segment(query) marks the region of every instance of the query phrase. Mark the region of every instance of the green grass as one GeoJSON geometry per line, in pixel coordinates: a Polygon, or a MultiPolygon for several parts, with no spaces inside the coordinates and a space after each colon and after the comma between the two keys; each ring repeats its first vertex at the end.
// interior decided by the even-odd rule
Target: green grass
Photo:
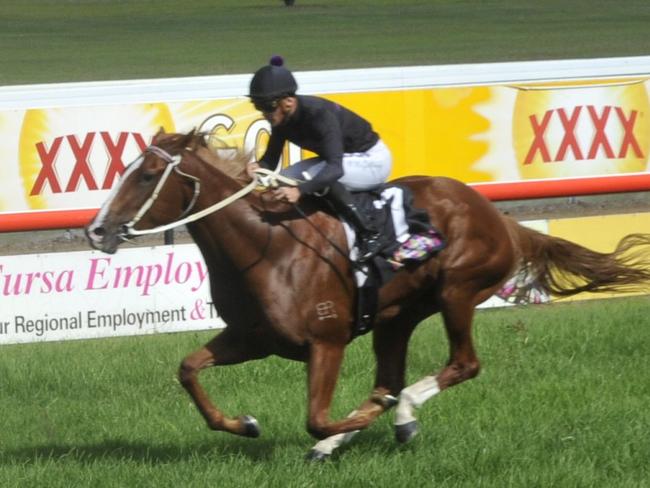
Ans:
{"type": "Polygon", "coordinates": [[[252,72],[275,53],[283,54],[292,68],[298,70],[522,60],[647,55],[650,51],[650,38],[646,29],[650,22],[650,8],[646,0],[627,0],[623,2],[584,0],[453,1],[425,0],[297,0],[295,8],[286,8],[280,0],[192,0],[181,2],[174,0],[4,0],[0,6],[2,59],[0,81],[2,85],[46,82],[168,77],[252,72]]]}
{"type": "MultiPolygon", "coordinates": [[[[150,337],[9,346],[3,347],[0,377],[2,428],[0,432],[0,486],[9,486],[301,486],[360,486],[519,487],[578,486],[633,487],[648,486],[650,449],[648,442],[650,387],[646,372],[650,369],[650,330],[647,326],[648,297],[479,312],[474,336],[484,369],[477,379],[442,393],[420,409],[421,433],[412,443],[402,447],[394,442],[390,414],[383,417],[324,465],[309,466],[301,459],[313,442],[305,431],[305,366],[275,358],[248,364],[209,370],[200,377],[214,400],[229,414],[255,414],[263,430],[262,438],[251,440],[209,431],[174,377],[181,358],[207,340],[212,333],[186,333],[150,337]]],[[[367,396],[372,383],[373,369],[368,336],[349,346],[333,413],[342,417],[367,396]]],[[[437,318],[419,327],[410,350],[409,375],[410,382],[441,367],[446,359],[447,343],[437,318]]]]}

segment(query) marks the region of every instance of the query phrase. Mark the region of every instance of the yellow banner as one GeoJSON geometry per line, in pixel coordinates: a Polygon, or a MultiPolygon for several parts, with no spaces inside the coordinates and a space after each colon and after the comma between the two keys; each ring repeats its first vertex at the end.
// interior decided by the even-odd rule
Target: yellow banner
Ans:
{"type": "Polygon", "coordinates": [[[450,176],[468,183],[507,182],[553,178],[608,176],[647,172],[650,148],[648,82],[640,80],[622,82],[609,80],[576,85],[543,87],[510,87],[506,86],[449,88],[357,94],[342,94],[328,97],[366,116],[380,133],[394,153],[396,163],[393,177],[417,174],[450,176]]]}
{"type": "MultiPolygon", "coordinates": [[[[392,150],[395,163],[392,177],[418,174],[451,176],[467,183],[503,183],[555,179],[647,174],[650,139],[648,81],[597,80],[576,85],[543,87],[482,86],[333,94],[326,97],[357,112],[369,120],[392,150]]],[[[28,211],[89,209],[98,207],[128,163],[140,153],[161,126],[167,131],[185,132],[200,125],[211,132],[210,143],[216,147],[230,146],[261,155],[268,139],[269,126],[245,97],[204,101],[11,110],[0,112],[0,213],[16,213],[28,211]]],[[[294,162],[307,155],[290,145],[284,153],[284,164],[294,162]]]]}
{"type": "MultiPolygon", "coordinates": [[[[638,213],[634,214],[596,216],[548,220],[548,234],[574,242],[593,250],[603,253],[610,253],[614,251],[618,243],[624,236],[637,233],[650,234],[650,213],[638,213]]],[[[635,293],[622,294],[622,293],[599,294],[591,293],[582,293],[573,298],[567,300],[594,299],[621,296],[635,293]]]]}

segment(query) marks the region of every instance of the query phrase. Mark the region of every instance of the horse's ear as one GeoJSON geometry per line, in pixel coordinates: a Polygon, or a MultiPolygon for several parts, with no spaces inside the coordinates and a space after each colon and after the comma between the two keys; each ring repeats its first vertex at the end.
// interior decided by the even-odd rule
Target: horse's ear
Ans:
{"type": "Polygon", "coordinates": [[[163,126],[160,126],[158,130],[152,139],[152,144],[158,142],[162,135],[163,136],[165,133],[165,131],[163,126]]]}
{"type": "Polygon", "coordinates": [[[196,128],[194,128],[189,132],[182,138],[182,142],[183,146],[194,150],[201,145],[202,137],[196,132],[196,128]]]}

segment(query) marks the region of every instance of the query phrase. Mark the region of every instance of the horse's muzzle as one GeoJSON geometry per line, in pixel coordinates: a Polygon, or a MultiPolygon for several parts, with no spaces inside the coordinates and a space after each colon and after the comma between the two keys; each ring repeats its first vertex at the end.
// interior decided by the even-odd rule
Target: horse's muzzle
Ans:
{"type": "Polygon", "coordinates": [[[116,252],[119,245],[124,240],[121,233],[114,232],[110,232],[103,226],[92,223],[85,228],[85,234],[89,243],[93,248],[109,254],[113,254],[116,252]]]}

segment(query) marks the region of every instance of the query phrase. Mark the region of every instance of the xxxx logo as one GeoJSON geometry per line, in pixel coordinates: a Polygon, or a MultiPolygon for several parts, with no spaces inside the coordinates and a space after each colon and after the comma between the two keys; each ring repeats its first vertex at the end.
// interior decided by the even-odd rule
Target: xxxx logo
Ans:
{"type": "Polygon", "coordinates": [[[605,106],[599,109],[592,105],[579,105],[570,110],[563,108],[547,110],[541,117],[534,114],[528,117],[533,135],[532,141],[523,162],[524,166],[531,164],[538,155],[543,163],[565,161],[570,152],[574,160],[595,160],[601,152],[606,159],[624,159],[631,156],[642,160],[645,156],[635,135],[635,128],[640,116],[640,111],[632,110],[627,113],[619,106],[605,106]],[[550,146],[547,132],[552,122],[559,123],[561,136],[555,152],[550,146]],[[592,128],[588,135],[577,130],[579,122],[583,122],[586,117],[592,128]],[[617,134],[616,138],[611,136],[617,134]]]}
{"type": "Polygon", "coordinates": [[[41,163],[41,167],[30,192],[30,196],[41,195],[47,186],[54,194],[75,192],[82,181],[89,190],[110,189],[115,181],[125,170],[125,165],[123,157],[127,141],[134,140],[141,153],[146,148],[147,144],[140,133],[120,132],[114,140],[109,133],[103,132],[89,132],[81,139],[74,135],[61,136],[54,138],[49,147],[42,141],[36,143],[36,150],[41,163]],[[98,181],[92,170],[90,159],[91,150],[96,143],[102,144],[108,157],[107,169],[102,179],[98,181]],[[57,160],[64,147],[73,155],[74,161],[73,168],[67,181],[60,181],[56,166],[57,160]]]}

